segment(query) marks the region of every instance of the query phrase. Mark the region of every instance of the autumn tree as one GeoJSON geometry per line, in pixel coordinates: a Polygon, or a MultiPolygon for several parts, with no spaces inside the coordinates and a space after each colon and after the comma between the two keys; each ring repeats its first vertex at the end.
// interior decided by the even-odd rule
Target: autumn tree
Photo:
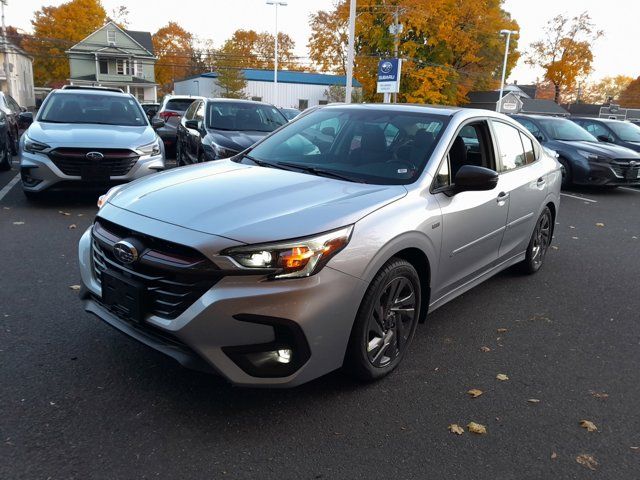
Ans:
{"type": "Polygon", "coordinates": [[[71,0],[56,7],[52,6],[46,6],[35,12],[34,17],[31,22],[33,27],[33,35],[24,39],[23,46],[28,53],[33,56],[34,84],[41,86],[57,86],[66,82],[70,75],[68,58],[65,51],[99,28],[103,26],[107,17],[105,10],[99,0],[71,0]]]}
{"type": "Polygon", "coordinates": [[[631,81],[624,91],[620,94],[619,99],[619,103],[622,107],[629,108],[640,108],[640,77],[639,77],[632,81],[631,81]]]}
{"type": "Polygon", "coordinates": [[[130,11],[126,5],[121,5],[112,9],[109,15],[109,19],[118,25],[122,28],[128,28],[130,23],[129,18],[130,11]]]}
{"type": "Polygon", "coordinates": [[[175,22],[171,22],[154,33],[152,37],[155,53],[158,58],[155,67],[155,80],[160,86],[160,90],[165,93],[172,91],[174,81],[185,77],[196,72],[194,68],[194,57],[193,38],[191,34],[185,30],[175,22]]]}
{"type": "MultiPolygon", "coordinates": [[[[217,55],[220,60],[239,68],[251,68],[274,69],[274,36],[266,32],[259,33],[253,30],[240,30],[235,31],[219,50],[217,55]]],[[[296,66],[294,51],[295,43],[286,33],[279,32],[278,39],[279,39],[278,56],[279,68],[289,69],[296,66]]]]}
{"type": "Polygon", "coordinates": [[[580,100],[586,103],[603,104],[608,102],[611,100],[616,101],[633,80],[633,78],[625,75],[619,75],[611,77],[605,77],[597,82],[586,85],[581,88],[580,100]]]}
{"type": "MultiPolygon", "coordinates": [[[[381,96],[376,94],[376,70],[379,59],[393,55],[395,38],[387,28],[393,23],[396,11],[403,30],[397,39],[399,54],[403,59],[401,91],[399,101],[423,103],[457,103],[465,101],[466,94],[470,89],[493,88],[498,85],[504,49],[504,40],[496,33],[503,29],[517,30],[517,25],[501,7],[502,0],[429,0],[399,0],[391,4],[377,0],[364,0],[357,3],[359,10],[356,23],[355,59],[354,74],[363,85],[365,100],[378,101],[381,96]]],[[[346,67],[346,54],[348,11],[348,1],[340,0],[332,11],[321,11],[310,16],[311,36],[309,42],[310,57],[319,68],[343,74],[346,67]]],[[[509,71],[517,61],[517,38],[513,38],[508,67],[509,71]]]]}
{"type": "Polygon", "coordinates": [[[586,77],[592,70],[593,54],[591,49],[593,42],[602,36],[602,32],[596,29],[588,13],[584,12],[576,17],[570,18],[564,15],[558,15],[548,22],[542,39],[531,44],[526,59],[527,64],[541,67],[545,72],[545,79],[551,82],[554,87],[554,101],[559,104],[564,90],[574,88],[577,79],[586,77]]]}
{"type": "Polygon", "coordinates": [[[245,79],[241,69],[223,64],[218,67],[217,72],[218,73],[217,82],[222,91],[221,96],[227,98],[246,98],[245,89],[247,85],[246,79],[245,79]]]}

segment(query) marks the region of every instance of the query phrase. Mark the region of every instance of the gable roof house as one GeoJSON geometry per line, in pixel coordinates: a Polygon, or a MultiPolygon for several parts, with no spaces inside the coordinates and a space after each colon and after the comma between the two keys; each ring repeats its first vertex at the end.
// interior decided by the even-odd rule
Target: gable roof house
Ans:
{"type": "Polygon", "coordinates": [[[109,22],[66,51],[70,65],[70,77],[68,81],[73,85],[85,85],[115,87],[132,94],[142,102],[157,102],[157,85],[155,81],[155,63],[157,59],[154,52],[151,34],[148,32],[125,30],[113,22],[109,22]]]}
{"type": "Polygon", "coordinates": [[[33,59],[22,49],[4,38],[0,38],[0,88],[3,92],[12,96],[20,107],[35,107],[33,67],[33,59]]]}
{"type": "Polygon", "coordinates": [[[501,112],[507,114],[535,114],[557,116],[569,116],[569,113],[563,108],[551,100],[541,99],[536,99],[534,86],[524,85],[510,85],[505,87],[502,98],[499,91],[473,91],[468,93],[469,103],[464,107],[473,108],[485,109],[497,111],[499,102],[501,105],[501,112]],[[530,97],[529,93],[533,93],[534,97],[530,97]]]}

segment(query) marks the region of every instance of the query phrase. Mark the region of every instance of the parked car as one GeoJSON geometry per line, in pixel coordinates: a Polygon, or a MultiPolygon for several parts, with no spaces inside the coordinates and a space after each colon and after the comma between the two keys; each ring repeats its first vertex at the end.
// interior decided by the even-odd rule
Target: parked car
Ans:
{"type": "Polygon", "coordinates": [[[572,117],[571,120],[578,124],[590,133],[600,141],[615,144],[635,151],[640,153],[640,127],[630,122],[610,119],[572,117]]]}
{"type": "Polygon", "coordinates": [[[254,101],[230,99],[203,99],[193,103],[185,113],[178,127],[176,150],[177,166],[230,157],[249,147],[272,131],[288,122],[279,109],[269,104],[254,101]]]}
{"type": "Polygon", "coordinates": [[[173,154],[176,150],[177,128],[185,112],[195,100],[204,100],[204,97],[183,95],[166,95],[163,99],[154,117],[153,118],[162,120],[166,123],[156,131],[164,143],[166,151],[173,154]]]}
{"type": "Polygon", "coordinates": [[[34,122],[23,135],[20,144],[20,170],[23,189],[27,197],[36,197],[45,190],[75,188],[103,188],[107,185],[126,182],[164,169],[164,147],[154,129],[162,125],[162,120],[155,120],[152,126],[137,100],[132,95],[124,93],[120,90],[94,87],[75,87],[51,91],[45,100],[34,122]]]}
{"type": "Polygon", "coordinates": [[[7,127],[10,139],[10,150],[12,155],[16,155],[18,152],[18,146],[20,135],[21,123],[27,121],[29,115],[21,117],[21,113],[26,112],[25,108],[18,105],[18,103],[9,95],[3,92],[0,92],[0,110],[6,115],[7,127]]]}
{"type": "Polygon", "coordinates": [[[290,121],[297,117],[301,112],[300,110],[293,108],[280,108],[280,110],[287,120],[290,121]]]}
{"type": "Polygon", "coordinates": [[[158,103],[141,103],[141,107],[142,107],[145,113],[150,120],[157,114],[159,107],[160,109],[160,104],[158,103]]]}
{"type": "Polygon", "coordinates": [[[5,171],[11,168],[12,159],[11,148],[11,144],[12,140],[9,133],[9,129],[8,125],[7,116],[0,109],[0,170],[5,171]]]}
{"type": "Polygon", "coordinates": [[[84,233],[79,244],[84,309],[128,335],[190,367],[217,372],[235,385],[287,387],[300,384],[343,366],[358,377],[369,381],[386,375],[398,365],[408,349],[419,321],[424,321],[427,314],[500,271],[516,264],[529,274],[540,270],[550,243],[559,204],[560,166],[524,128],[502,114],[472,109],[373,104],[323,107],[283,127],[234,158],[174,170],[111,190],[101,198],[95,223],[84,233]]]}
{"type": "Polygon", "coordinates": [[[513,115],[513,118],[519,122],[533,134],[535,138],[545,146],[557,152],[559,161],[563,167],[563,188],[575,184],[613,187],[623,185],[640,185],[640,155],[635,151],[615,145],[599,142],[595,137],[572,121],[564,118],[530,115],[513,115]]]}

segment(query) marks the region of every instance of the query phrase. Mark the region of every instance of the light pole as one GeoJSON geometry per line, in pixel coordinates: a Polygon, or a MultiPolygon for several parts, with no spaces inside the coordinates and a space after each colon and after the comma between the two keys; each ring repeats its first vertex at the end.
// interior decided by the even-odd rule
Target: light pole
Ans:
{"type": "Polygon", "coordinates": [[[1,16],[2,38],[2,42],[3,62],[3,66],[6,82],[7,94],[11,95],[11,84],[9,76],[8,50],[8,41],[6,33],[5,18],[4,8],[7,3],[7,0],[0,0],[1,16]]]}
{"type": "Polygon", "coordinates": [[[509,52],[509,48],[511,35],[514,35],[518,33],[518,31],[506,30],[501,30],[500,33],[501,37],[506,35],[506,43],[502,74],[499,97],[498,101],[497,112],[501,113],[502,107],[502,102],[501,102],[503,94],[505,81],[507,62],[509,52]]]}
{"type": "Polygon", "coordinates": [[[350,0],[349,24],[348,33],[348,39],[347,62],[346,68],[345,103],[351,103],[352,99],[353,70],[354,58],[355,28],[356,0],[350,0]]]}
{"type": "Polygon", "coordinates": [[[275,5],[275,42],[274,65],[274,100],[273,104],[278,107],[278,84],[277,80],[278,68],[278,6],[287,6],[287,2],[282,0],[268,0],[265,2],[269,5],[275,5]]]}

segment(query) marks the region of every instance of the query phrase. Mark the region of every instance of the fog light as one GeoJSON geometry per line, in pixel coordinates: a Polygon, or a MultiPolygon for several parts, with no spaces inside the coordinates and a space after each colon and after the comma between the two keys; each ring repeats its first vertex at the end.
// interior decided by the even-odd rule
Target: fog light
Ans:
{"type": "Polygon", "coordinates": [[[277,351],[277,361],[281,363],[288,363],[291,361],[292,351],[289,349],[282,349],[277,351]]]}

